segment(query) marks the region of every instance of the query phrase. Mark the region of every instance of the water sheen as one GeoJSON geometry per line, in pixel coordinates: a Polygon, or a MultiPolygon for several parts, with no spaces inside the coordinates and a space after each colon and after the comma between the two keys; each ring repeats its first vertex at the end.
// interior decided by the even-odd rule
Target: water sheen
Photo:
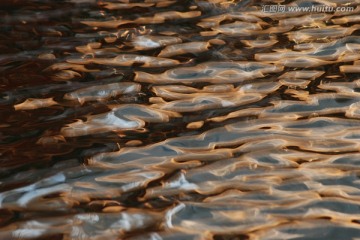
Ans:
{"type": "Polygon", "coordinates": [[[0,8],[0,239],[131,239],[135,240],[188,239],[355,239],[360,237],[360,16],[360,0],[281,0],[277,1],[229,0],[61,0],[1,0],[0,8]],[[328,5],[333,6],[353,6],[355,11],[322,13],[288,12],[268,13],[261,11],[262,5],[279,3],[292,6],[328,5]]]}

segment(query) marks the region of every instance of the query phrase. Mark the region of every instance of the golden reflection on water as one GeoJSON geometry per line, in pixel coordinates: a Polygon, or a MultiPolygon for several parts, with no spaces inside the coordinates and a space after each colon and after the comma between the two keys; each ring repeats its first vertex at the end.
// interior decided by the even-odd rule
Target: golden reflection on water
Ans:
{"type": "Polygon", "coordinates": [[[0,135],[0,239],[270,239],[355,239],[360,236],[360,182],[359,178],[360,148],[360,73],[359,1],[305,1],[301,0],[257,1],[218,0],[168,1],[151,0],[135,1],[111,0],[99,1],[91,0],[51,2],[25,1],[21,2],[8,0],[0,4],[4,20],[0,25],[1,112],[0,135]],[[262,6],[279,3],[290,6],[322,5],[355,7],[351,12],[262,12],[262,6]]]}

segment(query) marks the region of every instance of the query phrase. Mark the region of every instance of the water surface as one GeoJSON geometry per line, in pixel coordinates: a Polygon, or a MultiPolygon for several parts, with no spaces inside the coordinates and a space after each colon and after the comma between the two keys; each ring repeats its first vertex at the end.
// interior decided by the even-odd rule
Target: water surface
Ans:
{"type": "Polygon", "coordinates": [[[145,0],[141,1],[113,0],[70,0],[66,1],[32,0],[20,1],[2,0],[0,7],[0,239],[7,239],[306,239],[355,239],[360,237],[360,119],[360,46],[359,1],[336,0],[328,1],[281,0],[277,1],[225,0],[145,0]],[[336,12],[264,12],[262,7],[279,3],[288,6],[352,6],[354,11],[336,12]]]}

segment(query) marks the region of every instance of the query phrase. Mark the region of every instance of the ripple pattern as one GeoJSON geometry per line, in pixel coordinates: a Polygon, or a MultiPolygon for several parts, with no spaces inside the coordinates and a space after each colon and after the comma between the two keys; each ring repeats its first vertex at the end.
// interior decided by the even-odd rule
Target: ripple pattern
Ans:
{"type": "Polygon", "coordinates": [[[360,235],[360,36],[360,1],[338,0],[281,0],[277,1],[205,0],[178,1],[174,0],[102,0],[20,1],[6,0],[0,2],[0,51],[0,239],[131,239],[136,240],[209,239],[358,239],[360,235]],[[263,12],[263,5],[279,4],[288,6],[312,6],[353,7],[351,12],[263,12]]]}

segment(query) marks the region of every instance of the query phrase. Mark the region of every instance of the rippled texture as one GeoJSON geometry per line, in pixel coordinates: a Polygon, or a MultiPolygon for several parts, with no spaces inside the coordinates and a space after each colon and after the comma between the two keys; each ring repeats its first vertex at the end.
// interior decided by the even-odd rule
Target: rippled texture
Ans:
{"type": "Polygon", "coordinates": [[[36,0],[2,0],[0,4],[0,72],[0,145],[0,239],[222,239],[357,239],[360,235],[360,92],[360,1],[338,0],[281,0],[277,1],[197,0],[184,1],[168,0],[70,0],[64,1],[36,0]],[[289,12],[267,13],[261,10],[263,5],[279,3],[292,6],[328,5],[333,6],[353,6],[355,11],[319,13],[289,12]]]}

